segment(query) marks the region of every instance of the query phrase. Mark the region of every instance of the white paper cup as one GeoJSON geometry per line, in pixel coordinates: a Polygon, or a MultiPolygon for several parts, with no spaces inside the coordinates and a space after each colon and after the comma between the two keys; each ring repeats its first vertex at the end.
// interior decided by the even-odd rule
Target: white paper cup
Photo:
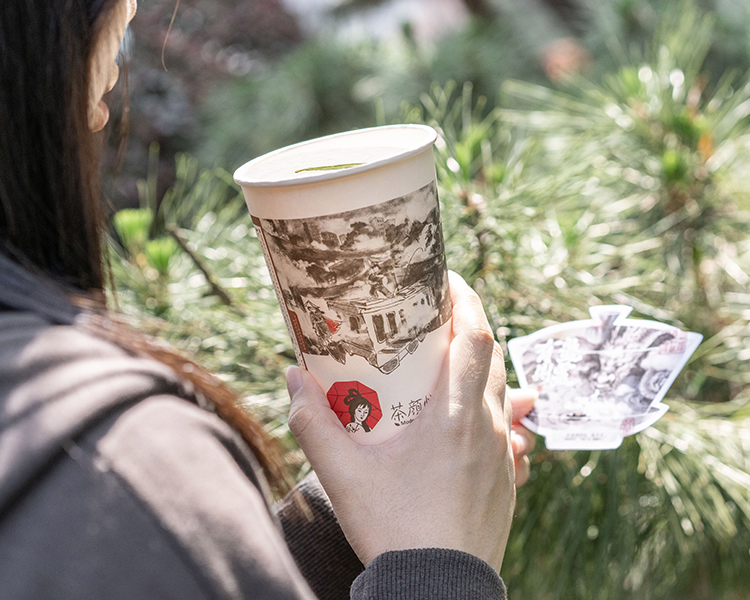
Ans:
{"type": "Polygon", "coordinates": [[[361,444],[376,444],[388,439],[414,420],[432,397],[451,339],[451,308],[432,148],[437,132],[424,125],[395,125],[353,131],[308,141],[266,154],[241,166],[233,176],[242,187],[299,361],[316,378],[345,429],[361,444]]]}

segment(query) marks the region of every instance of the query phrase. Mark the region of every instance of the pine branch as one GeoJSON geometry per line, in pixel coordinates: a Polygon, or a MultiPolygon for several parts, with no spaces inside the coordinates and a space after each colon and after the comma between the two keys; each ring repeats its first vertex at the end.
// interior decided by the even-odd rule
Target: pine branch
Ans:
{"type": "Polygon", "coordinates": [[[198,269],[201,271],[210,287],[210,293],[217,296],[225,306],[233,306],[232,300],[228,293],[217,283],[212,275],[199,258],[189,247],[187,243],[180,234],[178,229],[171,225],[166,227],[166,231],[174,238],[180,247],[190,258],[198,269]]]}

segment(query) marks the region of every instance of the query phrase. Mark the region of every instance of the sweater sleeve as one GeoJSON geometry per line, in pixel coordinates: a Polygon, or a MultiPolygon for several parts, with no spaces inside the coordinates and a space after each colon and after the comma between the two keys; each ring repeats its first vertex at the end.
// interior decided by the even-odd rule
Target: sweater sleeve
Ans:
{"type": "Polygon", "coordinates": [[[506,589],[500,577],[487,563],[472,555],[454,550],[428,548],[384,553],[375,558],[354,582],[351,588],[351,600],[506,600],[506,589]]]}
{"type": "Polygon", "coordinates": [[[285,539],[298,567],[312,589],[320,600],[348,600],[351,583],[365,569],[346,539],[339,525],[327,496],[316,475],[312,473],[299,484],[280,502],[274,506],[274,511],[282,527],[285,539]]]}

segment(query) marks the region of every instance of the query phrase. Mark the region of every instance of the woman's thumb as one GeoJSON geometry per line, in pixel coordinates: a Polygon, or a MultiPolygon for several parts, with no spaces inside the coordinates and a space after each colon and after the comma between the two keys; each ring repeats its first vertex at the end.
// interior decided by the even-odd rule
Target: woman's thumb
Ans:
{"type": "Polygon", "coordinates": [[[331,409],[323,391],[309,372],[292,365],[286,372],[287,387],[291,400],[288,427],[315,468],[316,459],[330,456],[342,444],[352,443],[335,414],[331,409]]]}

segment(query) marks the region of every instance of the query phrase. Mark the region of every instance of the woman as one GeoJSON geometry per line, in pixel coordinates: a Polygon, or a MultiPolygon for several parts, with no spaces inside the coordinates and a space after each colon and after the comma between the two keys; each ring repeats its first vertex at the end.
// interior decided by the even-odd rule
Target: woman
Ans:
{"type": "MultiPolygon", "coordinates": [[[[15,0],[0,2],[0,583],[0,598],[341,598],[377,598],[497,598],[503,594],[500,570],[514,505],[514,473],[519,484],[526,478],[532,437],[523,429],[510,433],[510,406],[505,393],[503,362],[476,296],[460,278],[453,277],[454,336],[443,378],[427,411],[397,438],[380,446],[362,447],[351,441],[310,374],[293,366],[286,375],[292,402],[289,425],[319,476],[305,481],[272,512],[268,507],[268,483],[282,490],[284,473],[261,427],[238,409],[229,391],[202,370],[123,327],[105,311],[100,237],[102,229],[93,133],[105,125],[109,113],[101,98],[117,81],[116,52],[135,7],[135,0],[15,0]]],[[[517,416],[529,411],[533,399],[519,395],[517,416]]]]}
{"type": "Polygon", "coordinates": [[[371,413],[372,407],[370,401],[363,397],[357,389],[352,388],[344,399],[344,403],[348,406],[351,421],[345,426],[346,432],[353,433],[357,431],[361,428],[366,432],[370,432],[370,428],[366,422],[371,413]]]}

